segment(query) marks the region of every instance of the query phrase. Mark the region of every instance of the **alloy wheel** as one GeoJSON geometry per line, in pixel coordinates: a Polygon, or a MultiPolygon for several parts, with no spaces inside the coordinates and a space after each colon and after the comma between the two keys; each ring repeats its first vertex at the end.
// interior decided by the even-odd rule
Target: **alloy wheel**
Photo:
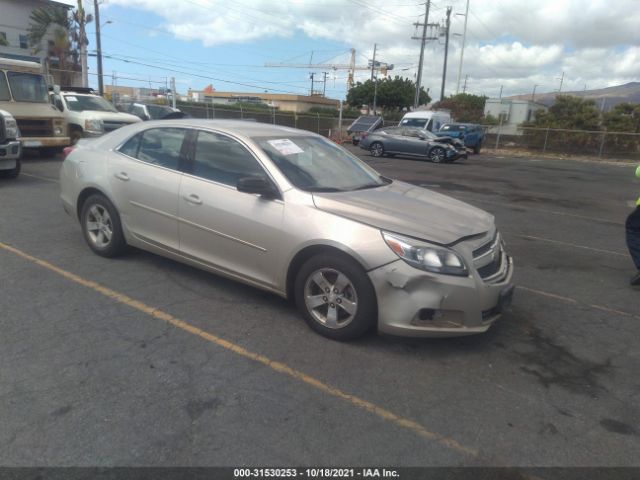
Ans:
{"type": "Polygon", "coordinates": [[[90,241],[98,248],[104,248],[108,247],[113,236],[113,225],[112,220],[106,208],[98,204],[94,204],[89,209],[86,216],[85,225],[90,241]]]}
{"type": "Polygon", "coordinates": [[[326,327],[332,329],[338,329],[343,328],[350,324],[358,312],[358,299],[355,287],[350,279],[344,273],[332,268],[322,268],[315,271],[307,278],[304,288],[304,300],[306,308],[314,320],[326,327]]]}

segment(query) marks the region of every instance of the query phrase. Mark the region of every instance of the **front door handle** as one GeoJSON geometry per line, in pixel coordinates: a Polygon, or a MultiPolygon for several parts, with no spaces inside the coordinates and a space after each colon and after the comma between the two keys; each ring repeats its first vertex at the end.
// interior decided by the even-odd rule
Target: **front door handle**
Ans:
{"type": "Polygon", "coordinates": [[[120,172],[114,174],[117,179],[124,181],[129,181],[130,178],[129,177],[126,172],[120,172]]]}
{"type": "Polygon", "coordinates": [[[194,194],[191,194],[187,196],[183,196],[184,200],[195,205],[200,205],[203,203],[199,196],[194,194]]]}

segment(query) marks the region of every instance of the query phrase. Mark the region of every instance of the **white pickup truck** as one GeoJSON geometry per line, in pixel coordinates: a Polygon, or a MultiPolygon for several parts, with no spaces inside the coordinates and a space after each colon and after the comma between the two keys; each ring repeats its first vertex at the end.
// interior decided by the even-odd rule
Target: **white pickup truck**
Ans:
{"type": "Polygon", "coordinates": [[[126,113],[120,112],[110,103],[102,97],[93,93],[91,89],[82,89],[78,88],[73,90],[63,90],[58,93],[52,93],[52,102],[62,113],[66,120],[71,141],[74,145],[81,138],[86,137],[99,136],[126,125],[142,121],[137,116],[126,113]]]}
{"type": "Polygon", "coordinates": [[[21,166],[20,160],[22,151],[20,141],[18,140],[19,134],[17,123],[13,116],[8,112],[4,110],[0,110],[0,177],[7,178],[14,178],[18,176],[20,172],[21,166]]]}

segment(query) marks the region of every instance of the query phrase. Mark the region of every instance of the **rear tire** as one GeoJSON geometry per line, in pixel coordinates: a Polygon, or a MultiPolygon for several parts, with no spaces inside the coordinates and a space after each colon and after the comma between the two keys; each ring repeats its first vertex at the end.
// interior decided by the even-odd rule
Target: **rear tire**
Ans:
{"type": "Polygon", "coordinates": [[[69,137],[70,135],[71,144],[74,145],[82,138],[82,129],[79,127],[71,127],[70,130],[69,137]]]}
{"type": "Polygon", "coordinates": [[[19,159],[17,160],[16,161],[16,165],[13,169],[7,170],[0,170],[0,178],[13,179],[15,179],[19,174],[21,170],[21,160],[19,159]]]}
{"type": "Polygon", "coordinates": [[[370,152],[372,156],[377,157],[381,157],[383,156],[385,152],[383,144],[380,142],[375,142],[371,144],[370,148],[370,152]]]}
{"type": "Polygon", "coordinates": [[[100,194],[95,194],[88,197],[83,204],[80,217],[83,234],[88,245],[95,253],[101,256],[109,258],[115,257],[123,253],[126,248],[126,242],[123,234],[119,215],[116,209],[110,201],[104,196],[100,194]]]}
{"type": "Polygon", "coordinates": [[[294,290],[296,304],[310,328],[328,338],[342,341],[351,340],[363,335],[377,323],[377,302],[374,288],[364,269],[356,261],[345,255],[324,253],[312,257],[303,264],[296,276],[294,290]]]}
{"type": "Polygon", "coordinates": [[[39,153],[41,157],[54,157],[62,153],[64,148],[65,147],[46,147],[41,149],[40,148],[39,153]]]}

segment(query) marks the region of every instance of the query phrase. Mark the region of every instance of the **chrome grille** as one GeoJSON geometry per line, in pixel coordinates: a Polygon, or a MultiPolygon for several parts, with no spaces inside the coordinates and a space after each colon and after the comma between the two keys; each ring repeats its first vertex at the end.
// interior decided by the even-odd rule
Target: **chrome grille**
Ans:
{"type": "Polygon", "coordinates": [[[16,120],[22,137],[28,138],[29,137],[49,137],[53,136],[53,132],[52,121],[49,119],[30,119],[18,118],[16,120]]]}
{"type": "Polygon", "coordinates": [[[508,272],[508,260],[503,248],[503,243],[500,235],[497,230],[491,241],[488,242],[475,249],[473,252],[474,265],[480,277],[487,283],[497,283],[504,280],[508,272]]]}

